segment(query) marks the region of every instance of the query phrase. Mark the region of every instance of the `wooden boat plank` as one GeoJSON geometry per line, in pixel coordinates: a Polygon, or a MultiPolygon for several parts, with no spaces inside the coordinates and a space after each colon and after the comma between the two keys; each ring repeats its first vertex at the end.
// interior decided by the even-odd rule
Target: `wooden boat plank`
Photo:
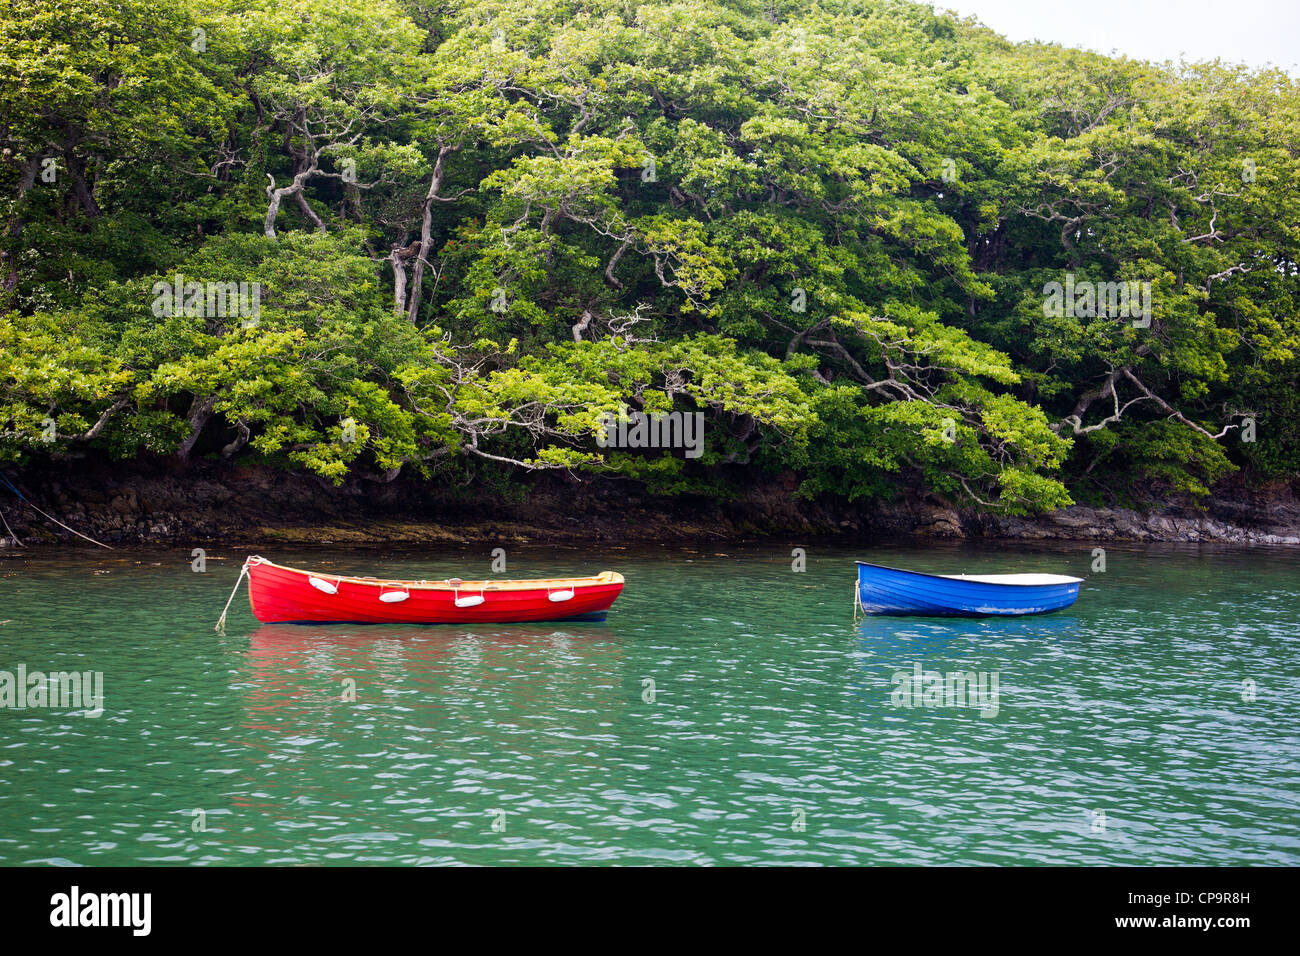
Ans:
{"type": "Polygon", "coordinates": [[[866,614],[951,616],[1014,616],[1043,613],[1059,610],[1074,603],[1083,579],[1049,574],[973,575],[939,575],[887,567],[859,561],[858,566],[857,605],[866,614]]]}
{"type": "Polygon", "coordinates": [[[246,563],[250,581],[249,598],[254,615],[264,623],[306,622],[323,623],[512,623],[602,618],[620,594],[625,583],[622,574],[607,571],[594,576],[531,580],[438,582],[409,581],[326,574],[283,566],[253,555],[246,563]],[[410,597],[398,602],[380,601],[381,594],[404,590],[410,597]],[[468,606],[457,606],[456,600],[481,596],[483,600],[468,606]],[[572,592],[572,597],[557,603],[549,598],[556,592],[572,592]],[[333,587],[332,593],[311,584],[313,577],[333,587]]]}

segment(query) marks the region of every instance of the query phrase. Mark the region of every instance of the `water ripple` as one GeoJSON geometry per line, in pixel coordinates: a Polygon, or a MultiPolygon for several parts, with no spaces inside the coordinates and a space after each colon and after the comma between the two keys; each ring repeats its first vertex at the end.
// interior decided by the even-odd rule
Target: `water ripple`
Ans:
{"type": "MultiPolygon", "coordinates": [[[[870,620],[854,626],[846,596],[857,552],[810,547],[807,574],[792,573],[787,550],[729,548],[727,555],[682,551],[617,557],[523,552],[511,558],[514,575],[624,570],[629,587],[606,624],[423,628],[259,626],[237,601],[225,636],[210,630],[242,555],[211,555],[208,574],[189,574],[189,553],[6,559],[0,566],[0,669],[103,671],[106,713],[95,719],[60,709],[0,710],[0,864],[782,864],[1294,864],[1300,861],[1300,673],[1296,653],[1300,600],[1294,553],[1154,548],[1113,553],[1108,574],[1091,575],[1078,605],[1057,616],[1001,621],[870,620]],[[995,696],[926,700],[912,678],[929,674],[996,674],[995,696]]],[[[1091,549],[896,551],[880,560],[939,571],[1034,568],[1088,574],[1091,549]]],[[[369,555],[320,551],[299,560],[330,569],[436,578],[472,570],[483,556],[369,555]]]]}

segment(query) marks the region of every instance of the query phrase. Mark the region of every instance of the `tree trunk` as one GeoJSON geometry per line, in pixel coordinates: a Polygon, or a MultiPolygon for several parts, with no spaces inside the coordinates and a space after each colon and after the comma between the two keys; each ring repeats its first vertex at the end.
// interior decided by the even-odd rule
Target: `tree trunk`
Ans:
{"type": "Polygon", "coordinates": [[[442,146],[439,150],[430,181],[430,185],[423,204],[420,247],[413,267],[407,306],[407,318],[413,324],[417,323],[419,307],[422,295],[422,283],[426,264],[432,248],[432,208],[439,195],[444,179],[444,168],[446,156],[457,150],[455,146],[442,146]]]}
{"type": "Polygon", "coordinates": [[[237,436],[229,443],[223,447],[221,454],[223,459],[228,459],[245,446],[249,441],[251,434],[250,430],[242,418],[236,421],[237,436]]]}
{"type": "Polygon", "coordinates": [[[65,155],[69,173],[72,183],[72,191],[87,218],[96,220],[102,213],[93,196],[93,192],[86,182],[84,170],[84,161],[68,150],[65,155]]]}
{"type": "Polygon", "coordinates": [[[406,301],[407,273],[404,258],[402,254],[404,250],[402,246],[397,246],[392,249],[388,258],[394,273],[394,315],[402,315],[405,310],[406,301]]]}
{"type": "MultiPolygon", "coordinates": [[[[23,227],[22,217],[18,210],[22,201],[34,185],[42,157],[34,152],[24,166],[20,178],[10,221],[7,228],[8,235],[15,238],[21,235],[23,227]]],[[[18,269],[16,258],[4,281],[3,288],[7,291],[11,291],[16,287],[18,280],[18,269]]],[[[0,264],[9,258],[9,252],[0,249],[0,264]]]]}
{"type": "MultiPolygon", "coordinates": [[[[317,170],[317,164],[313,161],[303,169],[296,173],[291,183],[284,187],[276,188],[274,177],[269,173],[265,174],[270,182],[266,190],[269,200],[268,210],[264,226],[264,232],[267,238],[276,238],[275,221],[281,203],[284,198],[300,194],[306,183],[317,170]]],[[[323,224],[317,219],[318,226],[324,231],[323,224]]],[[[314,219],[316,215],[307,207],[309,213],[314,219]]]]}
{"type": "Polygon", "coordinates": [[[314,224],[320,233],[325,234],[327,231],[326,225],[311,207],[307,200],[304,192],[300,189],[296,194],[296,199],[300,208],[314,224]]]}
{"type": "Polygon", "coordinates": [[[195,397],[190,408],[188,419],[191,426],[191,434],[181,443],[176,452],[176,456],[182,461],[188,460],[193,448],[197,442],[204,427],[212,416],[215,396],[195,397]]]}

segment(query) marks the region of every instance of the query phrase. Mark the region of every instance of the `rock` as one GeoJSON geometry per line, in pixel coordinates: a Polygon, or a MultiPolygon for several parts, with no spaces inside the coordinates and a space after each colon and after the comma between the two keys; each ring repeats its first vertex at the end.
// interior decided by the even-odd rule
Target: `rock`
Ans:
{"type": "MultiPolygon", "coordinates": [[[[352,480],[341,487],[273,469],[199,461],[183,472],[145,463],[95,466],[85,460],[67,465],[67,472],[22,475],[37,505],[79,531],[106,541],[147,539],[157,543],[188,544],[214,538],[259,537],[272,530],[299,529],[312,541],[327,532],[332,540],[358,543],[509,540],[566,541],[649,541],[707,537],[729,539],[761,535],[842,535],[878,541],[909,534],[949,538],[980,536],[1036,540],[1237,542],[1279,545],[1300,544],[1300,485],[1224,486],[1200,506],[1194,502],[1148,503],[1149,510],[1080,504],[1043,516],[1005,516],[952,506],[906,488],[897,500],[848,503],[835,498],[810,501],[795,496],[800,476],[790,470],[753,483],[735,497],[720,501],[699,497],[659,498],[625,481],[591,480],[578,484],[542,475],[528,480],[526,496],[507,501],[480,487],[454,487],[402,477],[388,484],[352,480]]],[[[8,515],[14,532],[26,542],[73,540],[40,517],[16,509],[8,515]]]]}

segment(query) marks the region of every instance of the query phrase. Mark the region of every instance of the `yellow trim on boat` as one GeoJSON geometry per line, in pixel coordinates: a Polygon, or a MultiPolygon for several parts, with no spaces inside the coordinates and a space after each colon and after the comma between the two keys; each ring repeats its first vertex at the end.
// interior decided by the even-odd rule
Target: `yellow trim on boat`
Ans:
{"type": "Polygon", "coordinates": [[[263,558],[259,563],[295,573],[340,582],[379,587],[390,587],[399,586],[408,590],[451,591],[478,591],[482,590],[505,591],[551,589],[598,586],[624,583],[623,574],[605,570],[594,576],[551,579],[511,580],[463,580],[454,578],[440,581],[417,581],[358,577],[319,571],[310,571],[277,564],[263,558]],[[448,583],[453,580],[458,581],[455,585],[448,583]]]}

